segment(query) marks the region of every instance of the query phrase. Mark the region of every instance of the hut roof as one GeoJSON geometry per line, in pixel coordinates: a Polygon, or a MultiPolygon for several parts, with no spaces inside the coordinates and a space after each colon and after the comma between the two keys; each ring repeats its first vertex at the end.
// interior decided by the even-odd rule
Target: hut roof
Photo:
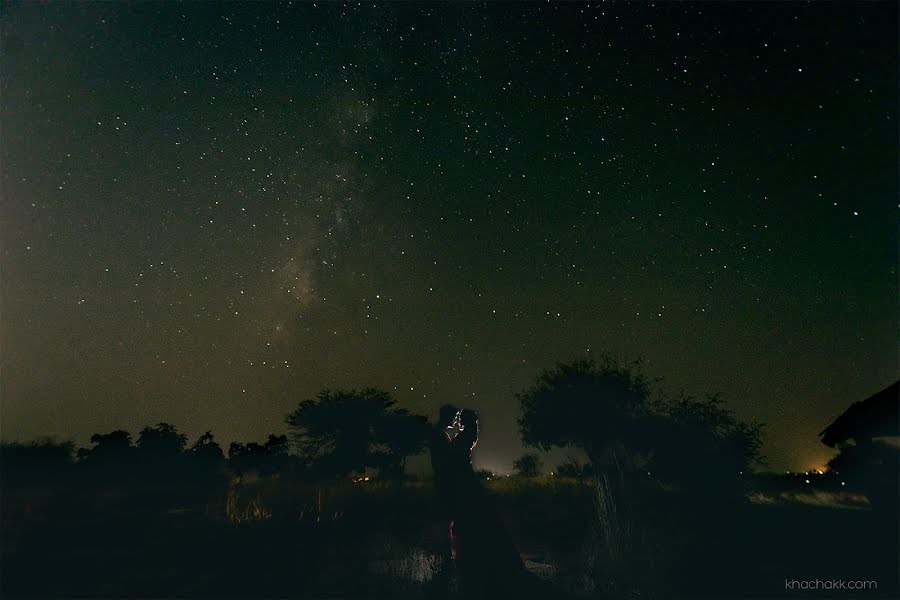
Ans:
{"type": "Polygon", "coordinates": [[[900,435],[900,380],[864,400],[855,402],[820,433],[823,443],[831,447],[852,438],[858,441],[875,437],[900,435]]]}

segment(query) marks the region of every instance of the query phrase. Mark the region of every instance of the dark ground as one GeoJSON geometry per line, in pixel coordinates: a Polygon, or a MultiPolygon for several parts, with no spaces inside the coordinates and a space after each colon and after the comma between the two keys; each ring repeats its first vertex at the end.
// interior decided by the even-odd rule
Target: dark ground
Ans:
{"type": "MultiPolygon", "coordinates": [[[[160,509],[159,495],[145,494],[145,502],[111,494],[89,500],[77,493],[19,494],[3,490],[2,597],[109,597],[356,598],[457,596],[452,584],[433,579],[439,568],[439,538],[430,486],[426,483],[345,485],[323,488],[322,495],[307,486],[289,490],[273,482],[250,484],[228,505],[160,509]],[[303,496],[307,503],[291,502],[303,496]]],[[[792,505],[748,505],[726,509],[728,514],[693,501],[689,507],[676,497],[660,497],[631,559],[611,563],[597,548],[593,524],[593,489],[588,485],[545,479],[533,482],[509,480],[489,484],[500,510],[530,570],[553,585],[553,593],[612,598],[745,598],[896,597],[898,592],[897,517],[862,509],[792,505]],[[877,580],[878,590],[817,592],[785,589],[785,580],[877,580]]]]}

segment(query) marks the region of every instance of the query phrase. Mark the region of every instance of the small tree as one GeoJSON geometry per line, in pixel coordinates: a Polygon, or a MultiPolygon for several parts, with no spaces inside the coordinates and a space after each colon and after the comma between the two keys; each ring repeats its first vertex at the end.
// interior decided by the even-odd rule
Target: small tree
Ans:
{"type": "Polygon", "coordinates": [[[191,448],[190,451],[197,459],[205,463],[213,464],[217,464],[224,460],[224,455],[220,446],[216,441],[211,431],[206,431],[203,435],[202,434],[191,448]]]}
{"type": "Polygon", "coordinates": [[[761,464],[762,424],[757,422],[747,423],[738,420],[717,394],[700,399],[681,393],[671,399],[660,399],[655,406],[655,417],[649,422],[643,448],[651,455],[650,467],[655,478],[675,486],[684,493],[692,494],[710,500],[735,500],[743,494],[741,473],[761,464]]]}
{"type": "Polygon", "coordinates": [[[556,473],[558,476],[577,480],[579,484],[583,484],[586,479],[593,473],[590,463],[582,463],[573,458],[569,458],[565,461],[557,466],[556,473]]]}
{"type": "Polygon", "coordinates": [[[419,454],[424,450],[426,442],[427,420],[424,416],[411,414],[405,409],[395,408],[384,414],[376,428],[373,456],[375,465],[382,477],[401,477],[405,470],[406,460],[408,456],[419,454]]]}
{"type": "Polygon", "coordinates": [[[129,432],[122,430],[118,430],[105,434],[93,434],[90,439],[94,448],[82,448],[77,451],[77,456],[80,461],[89,462],[111,462],[120,461],[130,454],[133,449],[131,437],[129,432]]]}
{"type": "Polygon", "coordinates": [[[640,461],[640,457],[625,452],[640,435],[641,421],[649,412],[649,381],[641,374],[639,362],[629,366],[621,366],[613,357],[603,356],[598,363],[591,359],[583,359],[568,363],[559,363],[553,368],[542,371],[533,385],[517,395],[522,411],[519,421],[523,442],[528,446],[549,450],[554,447],[576,447],[585,452],[597,473],[608,473],[621,481],[625,472],[634,469],[640,461]]]}
{"type": "Polygon", "coordinates": [[[513,469],[516,474],[521,477],[532,478],[536,477],[540,474],[542,467],[542,462],[537,453],[526,453],[513,462],[513,469]]]}
{"type": "Polygon", "coordinates": [[[225,497],[228,484],[228,476],[224,469],[225,462],[224,455],[220,446],[216,441],[211,431],[207,431],[183,454],[187,461],[186,477],[181,483],[183,490],[191,504],[202,507],[207,514],[225,497]]]}
{"type": "Polygon", "coordinates": [[[186,435],[178,432],[175,426],[164,422],[162,422],[153,427],[148,426],[143,428],[139,434],[137,442],[137,446],[142,452],[147,453],[156,457],[170,457],[179,454],[184,451],[186,445],[187,439],[186,435]]]}
{"type": "Polygon", "coordinates": [[[643,375],[639,361],[625,366],[605,355],[598,360],[582,359],[542,371],[533,385],[517,395],[522,409],[519,421],[523,443],[549,451],[553,447],[574,447],[582,449],[589,459],[596,483],[597,524],[606,555],[613,563],[636,557],[647,547],[641,542],[647,520],[643,501],[646,497],[642,491],[662,482],[688,493],[714,494],[719,499],[735,499],[740,487],[739,473],[759,459],[761,424],[746,424],[736,419],[715,396],[702,401],[683,395],[671,400],[650,398],[655,386],[643,375]]]}
{"type": "Polygon", "coordinates": [[[61,477],[68,472],[74,463],[74,444],[70,441],[57,441],[51,438],[44,438],[29,443],[13,442],[0,444],[0,480],[8,484],[26,481],[53,480],[61,477]]]}
{"type": "Polygon", "coordinates": [[[425,418],[394,407],[396,403],[388,392],[374,388],[361,390],[323,390],[317,398],[301,401],[297,409],[286,417],[292,440],[300,455],[308,461],[319,475],[329,477],[343,477],[355,472],[362,472],[368,467],[377,468],[382,474],[395,475],[402,471],[405,457],[423,451],[427,437],[427,422],[425,418]]]}
{"type": "Polygon", "coordinates": [[[292,458],[289,454],[288,436],[270,434],[264,444],[253,442],[245,443],[232,442],[229,447],[228,454],[228,462],[231,469],[241,475],[253,471],[263,477],[282,472],[290,465],[292,458]]]}
{"type": "Polygon", "coordinates": [[[519,422],[525,444],[548,450],[553,447],[576,447],[584,450],[596,475],[607,478],[618,487],[638,475],[652,472],[657,479],[689,489],[709,489],[709,482],[732,484],[740,472],[760,463],[762,424],[741,422],[726,406],[718,395],[697,399],[683,393],[668,399],[658,387],[659,397],[651,400],[651,383],[641,372],[640,362],[624,367],[608,356],[599,361],[581,360],[541,372],[534,385],[518,395],[523,410],[519,422]]]}

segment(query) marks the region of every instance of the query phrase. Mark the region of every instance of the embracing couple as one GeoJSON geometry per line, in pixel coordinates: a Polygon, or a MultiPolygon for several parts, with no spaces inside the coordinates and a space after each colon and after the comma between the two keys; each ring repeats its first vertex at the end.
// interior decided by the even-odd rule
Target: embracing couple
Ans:
{"type": "Polygon", "coordinates": [[[430,451],[436,491],[442,511],[443,527],[446,538],[444,559],[455,564],[459,577],[460,590],[468,597],[510,592],[522,585],[526,573],[520,557],[472,466],[472,455],[478,441],[478,415],[474,410],[445,405],[440,408],[438,421],[431,432],[430,451]]]}

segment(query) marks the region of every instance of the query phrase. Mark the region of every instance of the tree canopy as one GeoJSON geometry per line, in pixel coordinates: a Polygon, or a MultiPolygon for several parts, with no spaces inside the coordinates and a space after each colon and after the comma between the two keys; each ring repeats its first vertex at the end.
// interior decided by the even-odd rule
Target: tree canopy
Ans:
{"type": "Polygon", "coordinates": [[[521,407],[519,423],[523,441],[526,445],[548,450],[554,447],[582,447],[594,463],[599,463],[606,452],[621,444],[630,445],[639,433],[638,421],[648,414],[650,384],[640,371],[638,362],[631,367],[619,365],[613,358],[604,355],[599,363],[592,359],[580,359],[570,363],[559,363],[553,368],[542,371],[533,385],[516,395],[521,407]]]}
{"type": "Polygon", "coordinates": [[[155,426],[146,426],[140,431],[137,442],[137,447],[143,452],[149,453],[156,456],[171,455],[177,455],[184,451],[187,441],[186,435],[180,433],[174,425],[165,422],[161,422],[155,426]]]}
{"type": "Polygon", "coordinates": [[[537,477],[541,472],[542,466],[542,462],[538,454],[534,453],[526,453],[513,462],[513,471],[519,476],[529,478],[537,477]]]}
{"type": "Polygon", "coordinates": [[[407,410],[395,407],[396,403],[388,392],[375,388],[360,390],[323,390],[316,398],[301,401],[296,409],[286,417],[292,440],[299,454],[309,461],[314,470],[324,476],[341,477],[373,467],[383,474],[400,474],[407,456],[419,453],[424,449],[427,436],[427,422],[424,416],[411,414],[407,410]]]}
{"type": "Polygon", "coordinates": [[[542,371],[533,385],[517,395],[522,411],[519,421],[523,441],[526,445],[547,450],[553,447],[577,447],[585,451],[596,473],[614,467],[620,473],[650,473],[659,480],[697,489],[735,480],[741,472],[760,462],[762,424],[739,421],[717,395],[699,399],[682,393],[669,399],[658,384],[659,380],[651,381],[643,373],[639,362],[623,366],[612,357],[604,356],[598,360],[582,359],[569,363],[559,363],[553,368],[542,371]]]}

